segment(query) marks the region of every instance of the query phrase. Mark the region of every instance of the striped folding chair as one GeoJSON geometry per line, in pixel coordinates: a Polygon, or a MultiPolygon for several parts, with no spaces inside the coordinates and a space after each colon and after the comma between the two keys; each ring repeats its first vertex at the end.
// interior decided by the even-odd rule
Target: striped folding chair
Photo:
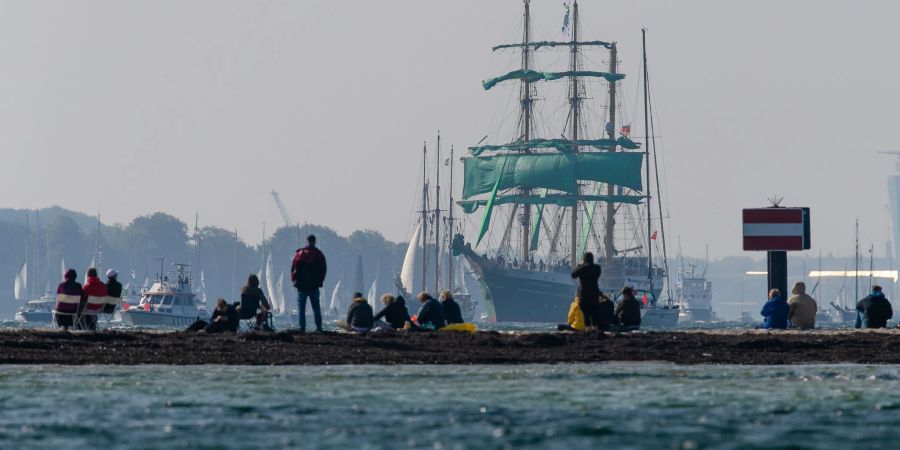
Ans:
{"type": "Polygon", "coordinates": [[[88,296],[85,306],[78,318],[78,322],[81,328],[82,329],[95,330],[98,317],[103,310],[108,297],[88,296]]]}
{"type": "Polygon", "coordinates": [[[77,322],[78,316],[78,310],[81,296],[77,295],[58,294],[57,296],[56,303],[52,312],[54,322],[66,329],[73,326],[77,322]]]}
{"type": "Polygon", "coordinates": [[[106,315],[107,324],[115,317],[114,316],[116,309],[121,302],[121,298],[111,296],[107,296],[103,307],[101,313],[102,314],[106,315]]]}

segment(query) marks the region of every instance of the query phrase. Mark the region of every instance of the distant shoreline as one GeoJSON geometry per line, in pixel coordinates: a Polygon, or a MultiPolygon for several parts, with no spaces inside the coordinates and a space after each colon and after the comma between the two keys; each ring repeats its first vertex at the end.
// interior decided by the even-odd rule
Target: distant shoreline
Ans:
{"type": "Polygon", "coordinates": [[[0,364],[100,364],[123,365],[158,364],[184,365],[199,364],[262,365],[425,364],[547,364],[646,361],[659,361],[680,364],[731,364],[766,365],[830,363],[900,364],[900,331],[888,330],[849,331],[780,331],[716,330],[628,333],[528,333],[518,334],[493,332],[463,333],[387,333],[365,336],[330,333],[299,334],[295,332],[222,334],[214,335],[174,332],[132,332],[112,331],[71,333],[46,330],[0,330],[0,364]]]}

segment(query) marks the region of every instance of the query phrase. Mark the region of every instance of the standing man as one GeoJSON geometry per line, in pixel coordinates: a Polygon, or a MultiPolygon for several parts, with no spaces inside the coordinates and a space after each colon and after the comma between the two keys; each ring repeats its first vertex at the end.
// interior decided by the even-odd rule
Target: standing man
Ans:
{"type": "Polygon", "coordinates": [[[584,317],[584,322],[587,327],[595,327],[599,325],[598,323],[599,302],[601,294],[598,283],[602,272],[600,265],[594,263],[594,254],[586,251],[583,255],[582,263],[575,268],[571,273],[571,277],[579,280],[579,287],[577,293],[578,302],[584,317]]]}
{"type": "Polygon", "coordinates": [[[306,326],[306,300],[310,299],[317,331],[322,332],[322,322],[320,306],[320,289],[323,285],[327,270],[326,259],[323,253],[316,246],[316,237],[310,234],[307,238],[307,246],[297,250],[292,263],[291,278],[298,292],[299,326],[301,332],[305,332],[306,326]]]}

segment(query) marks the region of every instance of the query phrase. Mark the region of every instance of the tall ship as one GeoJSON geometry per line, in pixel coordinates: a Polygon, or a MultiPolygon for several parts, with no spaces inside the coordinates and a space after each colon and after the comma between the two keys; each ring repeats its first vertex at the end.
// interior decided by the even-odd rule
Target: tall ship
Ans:
{"type": "Polygon", "coordinates": [[[192,277],[185,264],[175,264],[176,271],[174,278],[165,275],[162,269],[158,278],[148,289],[142,292],[138,304],[123,304],[118,316],[122,323],[126,325],[184,327],[190,325],[199,318],[206,318],[210,315],[204,302],[200,301],[191,287],[192,277]]]}
{"type": "Polygon", "coordinates": [[[708,321],[716,319],[712,307],[712,283],[707,280],[705,273],[697,273],[696,267],[696,263],[690,263],[688,272],[682,270],[676,283],[676,297],[681,310],[681,317],[693,321],[708,321]]]}
{"type": "Polygon", "coordinates": [[[647,78],[646,55],[644,51],[644,145],[631,139],[631,123],[619,123],[618,83],[626,77],[618,69],[617,42],[580,39],[578,1],[567,7],[563,30],[564,40],[556,41],[533,39],[531,28],[530,0],[524,0],[522,42],[495,46],[493,52],[514,52],[520,67],[481,83],[485,91],[517,82],[515,118],[496,133],[508,136],[499,143],[487,144],[492,133],[468,149],[470,155],[464,158],[462,199],[457,203],[466,214],[481,213],[474,242],[467,242],[462,234],[454,235],[451,247],[454,254],[464,256],[480,284],[486,310],[492,311],[498,321],[557,322],[564,317],[578,287],[569,274],[587,250],[593,252],[602,268],[600,288],[612,298],[626,285],[645,293],[644,325],[670,327],[677,325],[678,309],[669,295],[658,302],[665,285],[665,239],[659,195],[651,196],[651,165],[656,166],[647,78]],[[544,59],[558,60],[569,59],[563,71],[546,71],[539,63],[544,59]],[[654,249],[663,266],[655,264],[654,249]],[[551,52],[550,58],[542,58],[542,52],[551,52]],[[605,59],[608,67],[596,67],[605,59]]]}

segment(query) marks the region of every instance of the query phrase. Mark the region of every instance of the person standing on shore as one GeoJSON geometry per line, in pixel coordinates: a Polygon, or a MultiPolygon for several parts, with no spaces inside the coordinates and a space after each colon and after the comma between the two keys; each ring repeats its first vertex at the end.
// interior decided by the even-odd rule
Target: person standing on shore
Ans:
{"type": "Polygon", "coordinates": [[[817,305],[815,300],[810,296],[806,294],[806,286],[804,282],[796,282],[792,289],[792,296],[787,301],[789,308],[789,319],[790,327],[807,330],[815,328],[815,321],[817,310],[817,305]]]}
{"type": "Polygon", "coordinates": [[[872,293],[863,299],[859,301],[856,307],[857,311],[857,317],[856,328],[886,328],[888,320],[892,318],[892,308],[890,302],[884,295],[881,286],[876,285],[872,287],[872,293]]]}
{"type": "Polygon", "coordinates": [[[579,297],[579,306],[583,314],[586,327],[596,327],[598,312],[600,295],[600,291],[598,282],[602,272],[601,266],[594,263],[594,255],[590,252],[584,252],[582,262],[571,273],[571,277],[579,280],[578,299],[579,297]]]}
{"type": "Polygon", "coordinates": [[[764,318],[762,329],[787,329],[789,312],[789,306],[782,296],[779,289],[772,289],[769,293],[769,299],[762,309],[761,314],[764,318]]]}
{"type": "Polygon", "coordinates": [[[306,328],[306,303],[309,298],[312,308],[317,332],[322,332],[322,320],[320,306],[320,289],[323,285],[327,270],[326,257],[316,246],[316,239],[315,235],[308,235],[307,240],[307,246],[297,250],[292,263],[291,278],[298,292],[297,300],[299,313],[299,327],[301,334],[306,328]]]}
{"type": "Polygon", "coordinates": [[[57,294],[58,299],[55,308],[55,319],[58,326],[66,330],[70,327],[74,325],[74,317],[78,314],[79,302],[83,292],[83,288],[81,284],[77,282],[77,272],[73,269],[68,269],[64,276],[64,281],[58,285],[57,294]],[[60,300],[66,297],[78,297],[70,301],[60,300]]]}

